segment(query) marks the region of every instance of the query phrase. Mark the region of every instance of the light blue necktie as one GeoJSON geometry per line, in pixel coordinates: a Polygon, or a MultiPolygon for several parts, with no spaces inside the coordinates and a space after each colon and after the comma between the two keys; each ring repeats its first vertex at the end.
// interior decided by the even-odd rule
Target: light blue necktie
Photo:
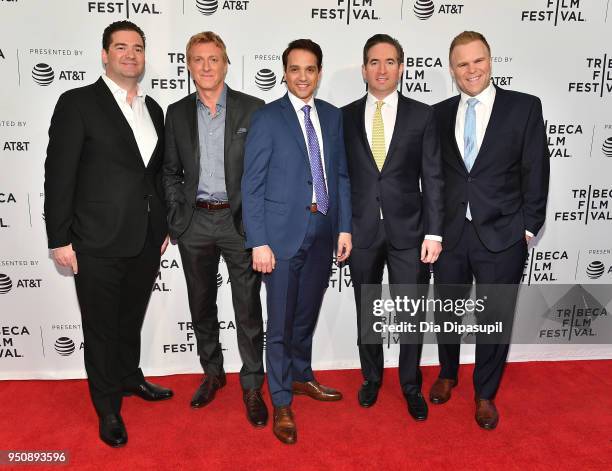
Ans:
{"type": "Polygon", "coordinates": [[[329,200],[326,188],[323,168],[321,158],[320,148],[316,132],[310,117],[311,105],[306,105],[301,109],[304,113],[304,121],[307,137],[308,153],[317,204],[318,212],[326,215],[329,207],[329,200]]]}
{"type": "MultiPolygon", "coordinates": [[[[464,163],[469,173],[472,168],[478,152],[476,132],[476,117],[475,106],[480,102],[475,98],[471,98],[467,100],[468,106],[466,110],[464,132],[464,163]]],[[[471,221],[472,219],[469,203],[468,203],[466,213],[466,218],[471,221]]]]}

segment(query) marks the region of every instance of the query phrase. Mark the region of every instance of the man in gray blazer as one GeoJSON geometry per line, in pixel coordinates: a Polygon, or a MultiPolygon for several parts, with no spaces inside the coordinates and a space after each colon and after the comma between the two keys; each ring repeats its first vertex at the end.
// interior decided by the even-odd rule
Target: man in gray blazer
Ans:
{"type": "Polygon", "coordinates": [[[192,36],[186,47],[187,64],[197,91],[168,107],[163,179],[168,207],[169,233],[178,243],[186,279],[191,315],[200,359],[205,375],[191,402],[193,408],[205,406],[213,400],[217,390],[226,384],[216,305],[218,265],[222,254],[229,272],[236,322],[238,345],[243,364],[240,377],[248,420],[258,428],[267,423],[268,413],[260,392],[264,377],[263,362],[263,328],[260,295],[261,277],[252,268],[251,251],[246,249],[242,221],[241,181],[243,170],[244,143],[252,113],[265,103],[260,99],[232,90],[224,82],[229,62],[224,41],[213,32],[204,32],[192,36]]]}

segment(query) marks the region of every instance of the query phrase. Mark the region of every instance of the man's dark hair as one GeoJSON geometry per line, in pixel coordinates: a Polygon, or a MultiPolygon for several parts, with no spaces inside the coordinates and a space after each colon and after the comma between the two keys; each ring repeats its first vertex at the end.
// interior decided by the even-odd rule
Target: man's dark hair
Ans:
{"type": "Polygon", "coordinates": [[[317,59],[317,65],[320,72],[322,65],[322,61],[323,55],[321,47],[316,43],[309,39],[298,39],[289,43],[288,47],[285,50],[282,55],[283,69],[286,70],[287,66],[288,55],[292,50],[299,49],[308,51],[315,55],[317,59]]]}
{"type": "Polygon", "coordinates": [[[145,35],[143,31],[135,24],[129,21],[125,20],[121,20],[112,23],[106,27],[103,33],[102,42],[103,49],[108,52],[110,47],[112,34],[118,31],[133,31],[139,34],[142,39],[144,48],[145,44],[145,35]]]}
{"type": "Polygon", "coordinates": [[[402,47],[398,40],[386,34],[376,34],[368,39],[365,44],[363,50],[363,65],[367,65],[368,57],[368,53],[371,48],[378,44],[384,43],[392,45],[396,50],[398,63],[402,64],[404,60],[404,52],[402,47]]]}

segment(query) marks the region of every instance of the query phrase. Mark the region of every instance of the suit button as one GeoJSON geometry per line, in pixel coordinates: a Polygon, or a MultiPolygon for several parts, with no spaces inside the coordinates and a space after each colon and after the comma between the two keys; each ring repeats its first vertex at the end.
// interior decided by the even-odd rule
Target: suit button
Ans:
{"type": "Polygon", "coordinates": [[[308,180],[307,183],[308,185],[312,185],[312,181],[308,180]]]}
{"type": "Polygon", "coordinates": [[[380,199],[377,195],[376,200],[377,202],[381,200],[380,199]]]}
{"type": "Polygon", "coordinates": [[[309,211],[311,210],[311,207],[310,206],[306,206],[305,209],[309,211]]]}
{"type": "Polygon", "coordinates": [[[473,178],[472,177],[468,177],[467,181],[468,183],[473,181],[473,178]]]}
{"type": "Polygon", "coordinates": [[[382,176],[379,176],[378,179],[378,181],[381,181],[382,180],[382,176]]]}

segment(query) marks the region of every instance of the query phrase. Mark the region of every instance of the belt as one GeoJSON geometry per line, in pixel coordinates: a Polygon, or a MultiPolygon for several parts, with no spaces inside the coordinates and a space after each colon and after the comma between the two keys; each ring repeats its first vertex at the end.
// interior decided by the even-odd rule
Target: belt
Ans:
{"type": "Polygon", "coordinates": [[[230,206],[229,202],[215,202],[199,200],[195,202],[196,207],[210,210],[218,210],[230,208],[230,206]]]}
{"type": "Polygon", "coordinates": [[[310,212],[313,213],[317,213],[318,210],[317,203],[311,203],[310,208],[310,212]]]}

